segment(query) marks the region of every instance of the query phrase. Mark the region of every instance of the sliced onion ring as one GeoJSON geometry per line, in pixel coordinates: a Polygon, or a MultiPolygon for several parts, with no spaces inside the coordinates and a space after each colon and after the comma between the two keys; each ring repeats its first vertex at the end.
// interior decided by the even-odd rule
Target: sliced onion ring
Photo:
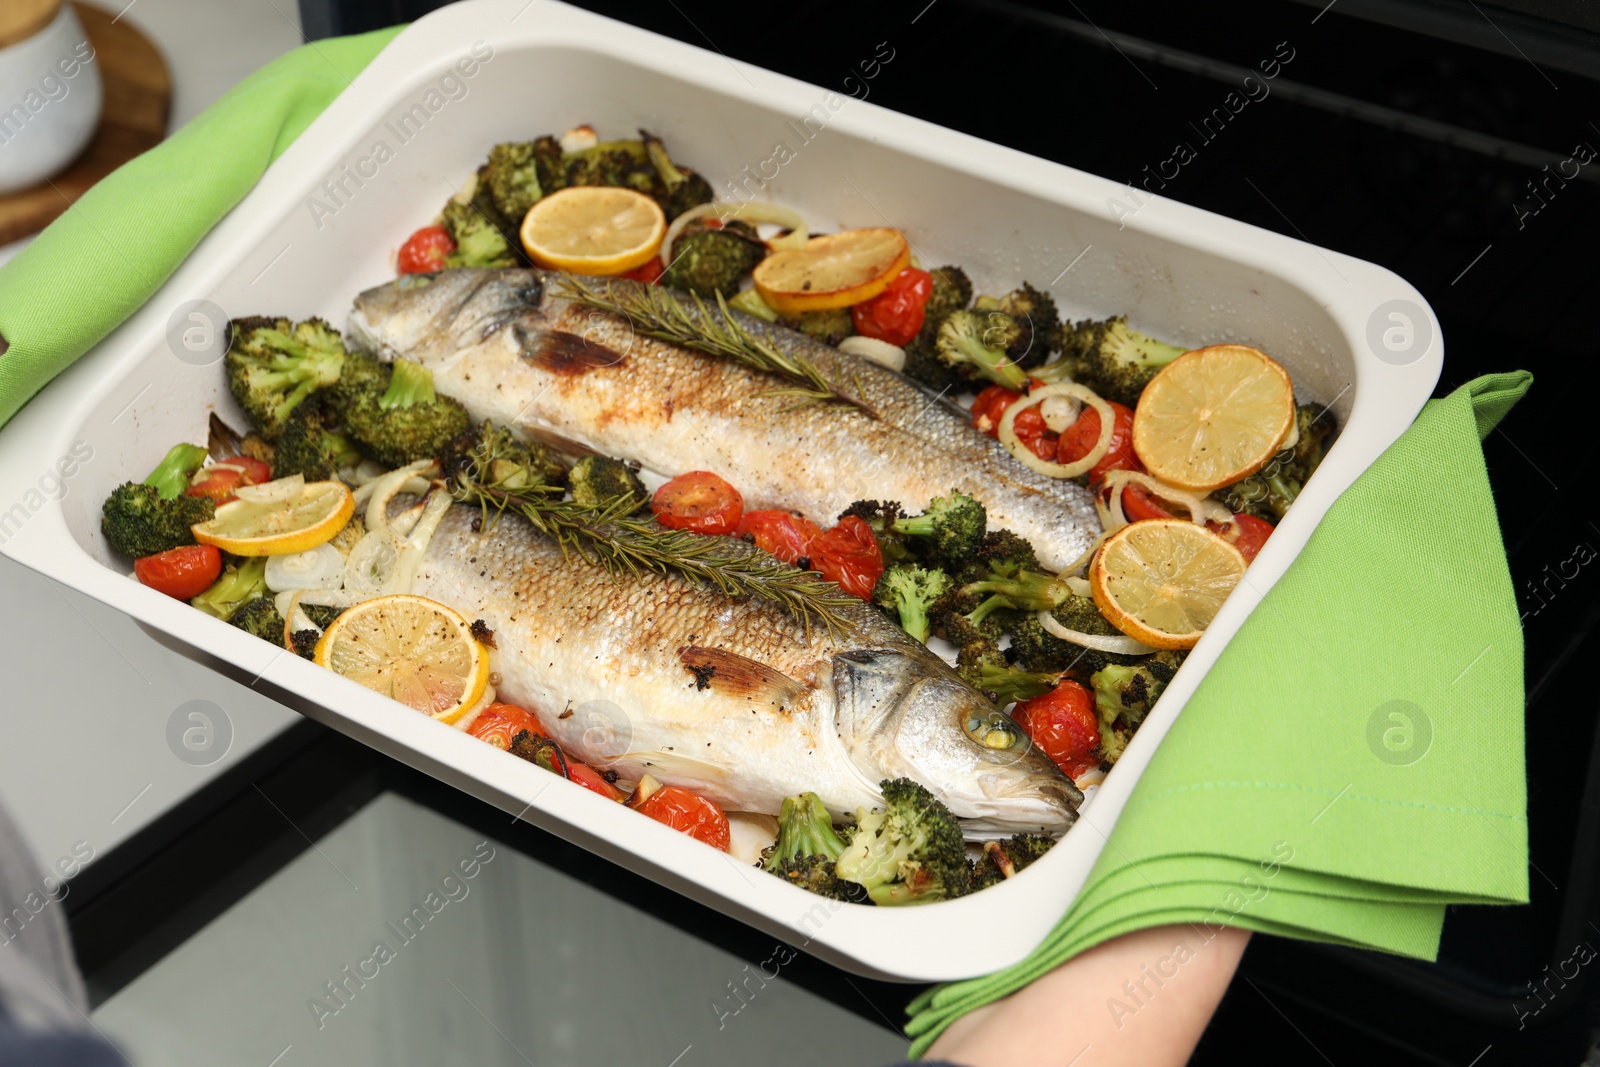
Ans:
{"type": "Polygon", "coordinates": [[[837,347],[840,352],[864,358],[893,370],[900,371],[904,369],[906,358],[904,349],[882,340],[861,335],[853,335],[842,340],[837,347]]]}
{"type": "Polygon", "coordinates": [[[1121,501],[1122,490],[1129,484],[1139,485],[1164,502],[1179,505],[1187,512],[1190,521],[1200,525],[1212,520],[1226,525],[1233,520],[1233,513],[1219,502],[1205,495],[1179,489],[1164,483],[1146,473],[1124,470],[1106,472],[1102,484],[1113,491],[1110,509],[1113,518],[1119,520],[1119,526],[1127,523],[1121,501]]]}
{"type": "Polygon", "coordinates": [[[1109,449],[1115,429],[1115,414],[1109,403],[1085,386],[1074,382],[1060,382],[1035,389],[1007,407],[998,426],[998,439],[1015,458],[1031,469],[1046,476],[1063,479],[1072,478],[1090,471],[1101,459],[1109,449]],[[1057,464],[1039,458],[1016,435],[1014,423],[1021,411],[1052,396],[1064,396],[1076,399],[1094,408],[1100,419],[1100,434],[1094,447],[1079,460],[1066,464],[1057,464]]]}
{"type": "Polygon", "coordinates": [[[1041,625],[1047,632],[1061,640],[1093,650],[1112,654],[1127,655],[1141,655],[1157,651],[1156,649],[1124,635],[1109,636],[1088,634],[1066,628],[1048,611],[1041,611],[1038,615],[1041,625]]]}
{"type": "Polygon", "coordinates": [[[774,203],[763,201],[748,201],[739,203],[715,202],[699,205],[682,213],[672,221],[664,237],[660,250],[661,263],[664,268],[672,265],[672,250],[678,237],[690,221],[714,215],[722,220],[736,219],[759,223],[769,223],[785,227],[792,232],[782,237],[773,239],[767,243],[774,248],[798,247],[809,239],[809,232],[804,217],[797,211],[774,203]]]}

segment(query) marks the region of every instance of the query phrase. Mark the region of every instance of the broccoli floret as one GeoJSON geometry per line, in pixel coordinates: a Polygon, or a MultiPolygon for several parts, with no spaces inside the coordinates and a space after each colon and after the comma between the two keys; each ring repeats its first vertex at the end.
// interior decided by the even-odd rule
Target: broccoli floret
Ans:
{"type": "Polygon", "coordinates": [[[224,360],[229,390],[264,439],[275,442],[280,437],[292,411],[316,391],[336,383],[340,377],[346,353],[340,333],[318,318],[293,325],[287,318],[256,317],[230,321],[230,344],[224,360]]]}
{"type": "Polygon", "coordinates": [[[839,519],[854,515],[866,522],[872,529],[885,562],[891,564],[909,560],[913,554],[908,544],[908,537],[893,529],[893,523],[902,517],[902,509],[896,501],[861,500],[853,503],[839,515],[839,519]]]}
{"type": "Polygon", "coordinates": [[[1151,709],[1188,654],[1182,651],[1161,651],[1134,663],[1123,665],[1112,664],[1095,671],[1090,677],[1090,684],[1095,694],[1098,713],[1104,727],[1109,727],[1121,716],[1131,725],[1139,724],[1151,709]]]}
{"type": "Polygon", "coordinates": [[[448,444],[439,457],[445,478],[458,485],[469,484],[491,490],[515,491],[540,486],[561,486],[566,479],[566,467],[540,443],[521,443],[509,431],[487,422],[471,427],[448,444]]]}
{"type": "MultiPolygon", "coordinates": [[[[1055,303],[1051,296],[1025,282],[1022,287],[998,298],[979,296],[973,309],[984,312],[998,312],[1010,318],[1013,324],[1005,327],[1006,334],[1015,333],[1006,351],[1020,366],[1033,366],[1044,362],[1048,355],[1059,349],[1061,341],[1061,324],[1055,303]]],[[[1000,322],[990,317],[990,331],[994,331],[1000,322]]]]}
{"type": "Polygon", "coordinates": [[[987,518],[985,507],[974,498],[952,489],[948,497],[935,497],[921,515],[896,519],[890,525],[890,529],[907,536],[926,539],[933,559],[952,568],[958,567],[970,559],[979,551],[985,538],[987,518]]]}
{"type": "Polygon", "coordinates": [[[855,883],[842,880],[837,876],[835,860],[821,855],[811,855],[787,859],[768,869],[770,873],[814,894],[845,903],[872,903],[865,891],[855,883]]]}
{"type": "Polygon", "coordinates": [[[372,354],[359,350],[347,351],[338,380],[324,394],[328,414],[335,419],[357,397],[375,388],[380,393],[387,388],[390,377],[390,367],[372,354]]]}
{"type": "MultiPolygon", "coordinates": [[[[1095,651],[1061,640],[1045,630],[1033,611],[1022,615],[1011,628],[1012,651],[1019,663],[1028,670],[1039,672],[1068,672],[1083,680],[1109,664],[1137,663],[1141,657],[1095,651]]],[[[1070,594],[1051,614],[1065,628],[1096,636],[1121,636],[1121,632],[1103,616],[1090,598],[1070,594]]]]}
{"type": "Polygon", "coordinates": [[[380,389],[375,381],[352,395],[339,413],[343,430],[367,456],[392,468],[438,455],[471,425],[467,411],[455,400],[434,393],[432,372],[419,364],[397,359],[391,366],[387,385],[380,389]]]}
{"type": "Polygon", "coordinates": [[[184,443],[173,446],[151,474],[144,479],[143,484],[155,488],[162,499],[169,500],[180,495],[190,487],[192,477],[201,467],[208,454],[207,447],[184,443]]]}
{"type": "Polygon", "coordinates": [[[258,556],[229,561],[214,584],[190,601],[191,605],[218,619],[229,620],[235,611],[250,600],[264,597],[267,591],[264,575],[267,557],[258,556]]]}
{"type": "Polygon", "coordinates": [[[627,509],[629,513],[644,505],[651,498],[636,473],[635,467],[618,459],[594,455],[579,459],[570,470],[568,478],[575,503],[592,508],[609,508],[619,505],[624,498],[631,498],[632,506],[627,509]]]}
{"type": "Polygon", "coordinates": [[[873,592],[874,602],[887,611],[894,613],[903,629],[918,641],[926,643],[931,633],[930,610],[954,586],[950,578],[943,570],[925,568],[915,564],[903,563],[889,567],[883,574],[873,592]]]}
{"type": "Polygon", "coordinates": [[[228,623],[253,635],[280,647],[283,641],[284,619],[275,606],[274,599],[269,596],[259,596],[245,602],[234,610],[228,617],[228,623]]]}
{"type": "Polygon", "coordinates": [[[343,609],[326,605],[316,605],[300,604],[299,608],[315,625],[325,631],[341,613],[343,609]]]}
{"type": "Polygon", "coordinates": [[[885,809],[859,810],[855,830],[835,867],[838,878],[863,886],[875,904],[896,905],[931,902],[962,895],[968,890],[969,875],[961,828],[947,808],[924,787],[908,778],[882,781],[885,809]]]}
{"type": "Polygon", "coordinates": [[[316,629],[301,629],[290,634],[291,648],[299,657],[309,660],[313,659],[316,646],[322,636],[316,629]]]}
{"type": "Polygon", "coordinates": [[[1003,573],[1008,561],[1000,561],[1001,570],[991,571],[991,575],[979,581],[970,583],[963,587],[964,594],[980,593],[1003,596],[1011,607],[1033,611],[1050,610],[1060,605],[1072,593],[1064,580],[1058,577],[1020,567],[1007,576],[1003,573]]]}
{"type": "Polygon", "coordinates": [[[307,481],[323,481],[333,479],[339,469],[353,467],[361,461],[361,455],[354,443],[333,428],[331,419],[322,404],[314,401],[300,406],[291,416],[275,450],[272,461],[272,475],[274,479],[300,474],[307,481]]]}
{"type": "Polygon", "coordinates": [[[1054,689],[1060,682],[1060,673],[1030,672],[1011,665],[1004,654],[993,642],[974,640],[962,646],[958,655],[956,669],[973,687],[990,696],[997,706],[1004,707],[1014,702],[1042,695],[1054,689]]]}
{"type": "Polygon", "coordinates": [[[965,272],[954,266],[944,266],[932,270],[933,291],[925,308],[923,325],[917,337],[905,347],[906,357],[904,372],[911,378],[940,393],[954,392],[961,383],[960,373],[938,356],[937,338],[940,328],[951,313],[966,309],[972,299],[973,287],[965,272]]]}
{"type": "Polygon", "coordinates": [[[192,525],[208,521],[214,516],[215,504],[211,498],[179,495],[169,500],[163,499],[155,487],[139,483],[127,482],[113,490],[104,503],[102,510],[102,531],[112,549],[122,555],[137,558],[152,555],[195,542],[191,529],[192,525]]]}
{"type": "Polygon", "coordinates": [[[778,834],[775,843],[762,853],[762,867],[770,872],[776,872],[782,863],[816,857],[830,862],[837,860],[847,844],[834,828],[832,818],[818,795],[812,791],[784,798],[780,812],[778,834]]]}
{"type": "Polygon", "coordinates": [[[1007,603],[1003,597],[980,594],[965,594],[958,585],[935,604],[932,614],[935,632],[960,649],[976,643],[984,646],[997,643],[1001,638],[1017,621],[1020,614],[1007,603]]]}
{"type": "Polygon", "coordinates": [[[472,202],[464,203],[453,198],[446,203],[442,214],[443,224],[456,244],[456,250],[448,255],[445,263],[447,268],[503,268],[515,266],[518,261],[504,235],[497,225],[472,202]]]}
{"type": "Polygon", "coordinates": [[[713,225],[714,220],[697,219],[686,225],[671,248],[672,261],[659,280],[661,285],[690,292],[706,298],[731,297],[737,293],[742,279],[766,255],[765,245],[746,224],[736,221],[720,226],[713,225]]]}
{"type": "Polygon", "coordinates": [[[1027,376],[1007,352],[1007,347],[1017,342],[1020,328],[1015,321],[1003,313],[972,310],[962,310],[951,313],[939,328],[936,343],[938,357],[946,364],[1018,392],[1027,389],[1027,376]]]}
{"type": "Polygon", "coordinates": [[[992,841],[985,843],[982,857],[975,863],[970,880],[972,891],[988,887],[1015,875],[1041,857],[1055,844],[1055,839],[1039,834],[1019,834],[1005,841],[992,841]]]}
{"type": "Polygon", "coordinates": [[[508,221],[519,225],[527,212],[545,193],[540,183],[534,142],[512,142],[497,144],[491,148],[483,175],[490,195],[499,213],[508,221]]]}
{"type": "MultiPolygon", "coordinates": [[[[1003,528],[986,533],[979,545],[974,561],[986,567],[990,575],[1009,577],[1025,570],[1039,571],[1040,567],[1032,545],[1027,539],[1007,529],[1003,528]]],[[[963,574],[963,581],[973,581],[978,579],[963,574]]]]}
{"type": "Polygon", "coordinates": [[[660,187],[657,198],[668,220],[674,219],[689,209],[714,200],[714,193],[709,182],[696,172],[679,166],[671,160],[662,141],[647,131],[640,130],[640,136],[648,158],[655,170],[660,187]]]}
{"type": "Polygon", "coordinates": [[[1332,415],[1314,405],[1300,405],[1296,411],[1298,439],[1294,445],[1279,452],[1258,472],[1218,492],[1218,498],[1232,511],[1246,513],[1275,524],[1283,518],[1323,458],[1334,430],[1332,415]]]}
{"type": "Polygon", "coordinates": [[[625,140],[600,143],[564,156],[567,184],[573,186],[608,186],[628,188],[657,198],[663,191],[662,183],[642,140],[625,140]]]}
{"type": "Polygon", "coordinates": [[[776,323],[780,320],[777,312],[764,302],[758,290],[752,288],[743,290],[727,301],[728,308],[757,318],[769,323],[776,323]]]}
{"type": "Polygon", "coordinates": [[[782,316],[777,319],[778,324],[829,345],[835,346],[855,333],[851,308],[842,308],[802,312],[794,316],[782,316]]]}
{"type": "Polygon", "coordinates": [[[1063,350],[1063,358],[1036,371],[1037,376],[1047,381],[1069,377],[1088,386],[1105,398],[1131,407],[1135,406],[1145,386],[1157,372],[1184,353],[1187,349],[1157,340],[1129,327],[1124,317],[1119,316],[1102,322],[1082,321],[1060,331],[1063,350]]]}

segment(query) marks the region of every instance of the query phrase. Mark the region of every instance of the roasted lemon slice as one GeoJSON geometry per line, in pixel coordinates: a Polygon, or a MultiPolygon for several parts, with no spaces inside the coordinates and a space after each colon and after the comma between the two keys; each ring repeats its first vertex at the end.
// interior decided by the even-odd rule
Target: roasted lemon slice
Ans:
{"type": "Polygon", "coordinates": [[[890,228],[865,228],[812,238],[799,248],[775,252],[763,259],[753,271],[753,283],[765,302],[780,313],[789,314],[851,306],[878,295],[910,262],[910,247],[901,232],[890,228]]]}
{"type": "Polygon", "coordinates": [[[409,594],[395,594],[364,601],[338,615],[319,641],[314,651],[314,662],[441,721],[451,723],[475,706],[487,689],[490,670],[487,650],[472,636],[469,622],[455,610],[426,598],[409,594]]]}
{"type": "Polygon", "coordinates": [[[584,186],[567,188],[542,198],[526,212],[519,235],[528,254],[538,266],[589,275],[616,275],[639,267],[657,255],[666,232],[667,222],[659,205],[649,196],[625,188],[584,186]]]}
{"type": "Polygon", "coordinates": [[[329,541],[346,525],[354,512],[353,494],[341,481],[307,482],[297,475],[256,486],[240,487],[238,499],[217,508],[212,519],[191,527],[195,540],[238,556],[268,556],[305,552],[329,541]]]}
{"type": "Polygon", "coordinates": [[[1206,492],[1237,482],[1262,468],[1283,445],[1295,421],[1294,397],[1289,377],[1283,367],[1256,348],[1228,343],[1187,352],[1162,369],[1146,386],[1136,406],[1132,428],[1133,449],[1154,477],[1182,489],[1206,492]]]}
{"type": "Polygon", "coordinates": [[[1104,616],[1127,636],[1156,648],[1181,649],[1194,647],[1246,570],[1246,561],[1237,549],[1221,537],[1192,522],[1175,519],[1151,519],[1128,524],[1108,538],[1095,557],[1088,572],[1094,601],[1104,616]]]}

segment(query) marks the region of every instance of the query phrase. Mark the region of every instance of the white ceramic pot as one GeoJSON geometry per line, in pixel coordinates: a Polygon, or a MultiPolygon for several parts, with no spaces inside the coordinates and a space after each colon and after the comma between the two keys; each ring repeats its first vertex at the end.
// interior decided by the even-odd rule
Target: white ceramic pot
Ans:
{"type": "Polygon", "coordinates": [[[0,195],[36,184],[60,170],[84,148],[98,124],[102,103],[102,85],[94,51],[70,5],[64,4],[59,14],[43,31],[0,50],[0,195]]]}

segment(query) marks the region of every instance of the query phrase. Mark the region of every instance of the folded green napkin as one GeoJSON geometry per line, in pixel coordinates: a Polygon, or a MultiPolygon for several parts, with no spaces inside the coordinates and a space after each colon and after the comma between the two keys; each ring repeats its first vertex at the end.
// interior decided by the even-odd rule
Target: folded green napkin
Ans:
{"type": "MultiPolygon", "coordinates": [[[[1521,634],[1479,442],[1529,386],[1530,375],[1517,373],[1480,378],[1428,407],[1410,429],[1333,507],[1302,554],[1232,641],[1161,746],[1073,909],[1027,961],[993,976],[944,986],[917,1000],[910,1029],[919,1053],[958,1015],[1015,990],[1055,965],[1115,935],[1162,923],[1215,923],[1426,957],[1434,955],[1447,902],[1526,902],[1527,851],[1523,770],[1521,634]],[[1439,515],[1451,516],[1448,537],[1440,534],[1439,515]]],[[[255,74],[167,142],[108,177],[0,272],[0,330],[11,346],[0,357],[0,422],[146,300],[207,232],[256,182],[264,170],[392,36],[393,30],[303,47],[255,74]]]]}
{"type": "Polygon", "coordinates": [[[1532,375],[1519,372],[1481,377],[1427,406],[1417,420],[1332,507],[1297,560],[1247,620],[1185,707],[1144,774],[1076,903],[1029,959],[997,974],[935,988],[912,1004],[913,1053],[921,1053],[956,1017],[1019,989],[1060,963],[1112,937],[1163,923],[1209,923],[1433,958],[1447,903],[1519,903],[1528,900],[1521,629],[1479,441],[1529,388],[1532,375]],[[1439,515],[1451,516],[1448,533],[1440,533],[1439,515]]]}

